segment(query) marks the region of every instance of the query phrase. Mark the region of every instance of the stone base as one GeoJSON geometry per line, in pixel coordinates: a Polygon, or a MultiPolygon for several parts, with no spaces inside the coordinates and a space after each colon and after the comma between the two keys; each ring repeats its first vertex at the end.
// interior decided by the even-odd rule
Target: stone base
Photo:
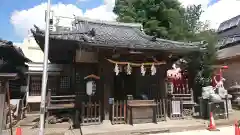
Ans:
{"type": "Polygon", "coordinates": [[[103,120],[102,123],[102,125],[112,125],[111,121],[109,120],[103,120]]]}

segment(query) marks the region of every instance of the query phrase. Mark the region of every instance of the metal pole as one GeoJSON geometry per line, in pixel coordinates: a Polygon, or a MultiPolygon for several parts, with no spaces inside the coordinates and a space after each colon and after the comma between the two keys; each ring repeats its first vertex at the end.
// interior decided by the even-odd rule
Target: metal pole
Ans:
{"type": "Polygon", "coordinates": [[[48,60],[49,44],[49,28],[50,12],[50,0],[48,0],[47,7],[46,21],[45,36],[44,54],[43,73],[42,78],[41,92],[41,96],[40,113],[40,128],[39,135],[44,135],[45,116],[45,109],[46,101],[45,103],[46,97],[46,91],[48,75],[47,73],[48,67],[48,60]]]}

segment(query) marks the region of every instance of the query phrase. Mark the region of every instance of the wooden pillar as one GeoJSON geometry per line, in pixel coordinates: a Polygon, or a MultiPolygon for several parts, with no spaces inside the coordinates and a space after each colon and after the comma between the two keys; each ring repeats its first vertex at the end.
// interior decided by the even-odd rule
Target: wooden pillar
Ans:
{"type": "Polygon", "coordinates": [[[159,89],[160,89],[157,94],[158,94],[157,97],[160,98],[166,98],[166,91],[165,82],[166,74],[167,70],[166,65],[161,65],[158,67],[158,71],[156,72],[158,72],[157,76],[158,74],[159,84],[159,89]]]}
{"type": "Polygon", "coordinates": [[[6,123],[5,119],[6,120],[4,117],[5,115],[4,114],[5,110],[4,112],[5,108],[5,104],[6,92],[4,85],[4,82],[0,82],[0,111],[1,109],[0,114],[0,134],[2,134],[2,130],[4,129],[6,123]]]}
{"type": "Polygon", "coordinates": [[[75,95],[76,91],[75,83],[76,73],[76,50],[74,49],[75,50],[71,51],[72,56],[71,63],[71,89],[75,95]]]}
{"type": "MultiPolygon", "coordinates": [[[[76,49],[74,49],[72,50],[72,54],[71,69],[71,75],[72,73],[71,78],[71,89],[75,95],[76,93],[76,49]]],[[[74,118],[73,123],[73,127],[76,128],[80,128],[80,123],[79,114],[80,116],[78,105],[77,106],[76,108],[75,106],[75,110],[73,118],[74,118]]],[[[76,102],[80,100],[75,100],[75,104],[78,104],[78,103],[76,102]]],[[[78,97],[77,94],[76,97],[78,97]]]]}
{"type": "Polygon", "coordinates": [[[167,77],[167,71],[172,68],[173,62],[170,60],[166,61],[168,62],[163,66],[164,78],[163,82],[164,80],[164,86],[163,84],[164,88],[163,87],[164,91],[163,90],[164,94],[164,97],[167,98],[168,96],[166,85],[166,80],[165,80],[167,77]]]}
{"type": "Polygon", "coordinates": [[[100,77],[101,93],[102,91],[101,97],[102,95],[103,115],[104,117],[102,118],[106,121],[109,121],[109,114],[110,110],[109,99],[112,95],[113,87],[113,78],[114,80],[113,67],[114,67],[112,63],[108,62],[102,52],[101,54],[100,52],[99,57],[99,71],[100,77]]]}

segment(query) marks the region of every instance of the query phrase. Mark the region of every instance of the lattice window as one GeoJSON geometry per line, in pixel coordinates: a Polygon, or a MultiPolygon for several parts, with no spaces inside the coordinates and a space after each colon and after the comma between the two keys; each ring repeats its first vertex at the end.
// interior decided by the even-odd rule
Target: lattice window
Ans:
{"type": "Polygon", "coordinates": [[[34,77],[30,77],[30,91],[29,92],[30,96],[40,96],[41,94],[41,76],[32,76],[34,77]]]}
{"type": "Polygon", "coordinates": [[[62,76],[60,80],[60,89],[69,89],[70,87],[70,78],[67,76],[62,76]]]}

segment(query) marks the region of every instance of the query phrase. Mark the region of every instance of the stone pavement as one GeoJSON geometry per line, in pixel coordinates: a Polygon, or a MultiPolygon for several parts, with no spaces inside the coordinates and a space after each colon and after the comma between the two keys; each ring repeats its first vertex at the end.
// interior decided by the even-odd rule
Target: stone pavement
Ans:
{"type": "MultiPolygon", "coordinates": [[[[142,134],[155,133],[174,132],[178,132],[187,130],[191,130],[206,129],[208,124],[208,121],[202,120],[170,120],[172,121],[164,122],[160,122],[157,124],[150,123],[146,124],[137,124],[132,126],[130,125],[123,125],[125,124],[119,125],[104,125],[86,126],[82,127],[82,133],[85,135],[130,135],[137,134],[135,135],[142,134]]],[[[218,120],[217,122],[216,120],[217,127],[219,127],[229,125],[233,125],[234,121],[232,120],[218,120]]],[[[81,135],[79,129],[75,129],[73,130],[69,130],[64,134],[67,135],[81,135]]]]}
{"type": "MultiPolygon", "coordinates": [[[[68,129],[58,128],[60,129],[52,128],[46,128],[45,131],[45,135],[64,135],[64,134],[67,130],[68,129]]],[[[22,135],[38,135],[39,133],[39,129],[32,129],[26,128],[22,128],[22,135]]],[[[3,132],[3,135],[11,135],[10,130],[7,130],[3,132]]],[[[15,128],[13,131],[13,135],[17,134],[16,133],[15,128]]]]}
{"type": "MultiPolygon", "coordinates": [[[[157,124],[152,123],[142,124],[130,125],[126,124],[110,125],[101,125],[83,126],[81,128],[84,135],[107,135],[126,135],[131,134],[135,132],[144,132],[155,131],[162,132],[167,131],[171,128],[175,127],[179,127],[183,128],[189,126],[201,127],[206,127],[204,121],[200,120],[170,120],[172,121],[164,122],[160,122],[157,124]]],[[[65,133],[65,135],[80,135],[80,131],[79,129],[75,129],[70,131],[70,130],[65,133]]]]}
{"type": "MultiPolygon", "coordinates": [[[[104,125],[86,126],[82,127],[82,129],[83,135],[136,135],[149,134],[153,133],[155,134],[167,132],[177,132],[186,130],[190,130],[205,129],[206,127],[206,123],[202,123],[202,121],[196,121],[194,122],[190,120],[178,120],[174,121],[168,122],[163,122],[156,124],[151,123],[145,124],[139,124],[131,126],[132,125],[104,125]]],[[[45,131],[45,135],[81,135],[80,129],[68,130],[68,128],[46,128],[45,131]]],[[[23,135],[36,135],[39,133],[39,129],[34,129],[26,128],[22,128],[23,135]]],[[[6,130],[8,131],[4,131],[3,135],[10,135],[10,130],[6,130]]],[[[15,131],[14,130],[14,135],[15,135],[15,131]]],[[[220,128],[219,125],[218,128],[220,128]]]]}
{"type": "Polygon", "coordinates": [[[182,132],[170,133],[153,134],[148,134],[151,135],[235,135],[234,126],[227,126],[229,127],[225,127],[217,128],[221,131],[213,131],[203,130],[187,131],[182,132]]]}
{"type": "MultiPolygon", "coordinates": [[[[144,124],[137,124],[132,126],[127,124],[121,124],[117,125],[105,124],[86,126],[82,126],[81,130],[83,134],[84,135],[132,135],[158,133],[169,132],[173,133],[174,132],[178,132],[186,130],[195,130],[206,129],[206,128],[208,124],[208,120],[196,119],[190,119],[188,120],[168,120],[164,122],[160,122],[157,124],[152,123],[144,124]]],[[[45,135],[81,135],[80,129],[68,130],[70,126],[68,123],[60,123],[62,124],[57,124],[49,125],[45,130],[45,135]]],[[[215,120],[216,124],[218,128],[222,126],[233,125],[235,119],[239,117],[240,115],[239,111],[234,112],[236,113],[231,114],[231,115],[230,119],[226,120],[227,119],[221,120],[215,120]]],[[[21,126],[23,131],[23,135],[37,135],[39,131],[39,129],[31,129],[31,124],[26,124],[27,122],[23,122],[24,124],[19,126],[21,126]]],[[[8,131],[4,131],[4,135],[10,135],[9,129],[8,131]]],[[[15,131],[14,130],[14,135],[15,135],[15,131]]]]}

